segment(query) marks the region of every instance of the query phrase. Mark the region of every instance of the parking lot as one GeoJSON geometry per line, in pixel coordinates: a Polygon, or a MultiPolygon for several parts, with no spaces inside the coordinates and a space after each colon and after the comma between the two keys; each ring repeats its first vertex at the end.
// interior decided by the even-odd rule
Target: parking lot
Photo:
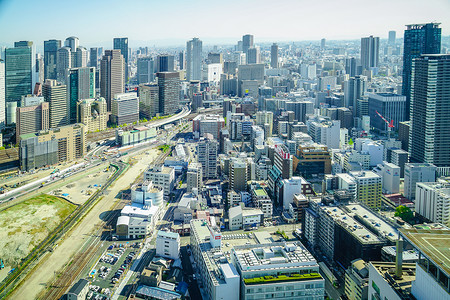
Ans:
{"type": "Polygon", "coordinates": [[[142,245],[142,241],[133,241],[131,242],[113,242],[107,247],[92,269],[91,268],[85,278],[90,281],[90,290],[88,294],[87,299],[103,300],[110,299],[116,288],[126,272],[130,268],[142,245]]]}

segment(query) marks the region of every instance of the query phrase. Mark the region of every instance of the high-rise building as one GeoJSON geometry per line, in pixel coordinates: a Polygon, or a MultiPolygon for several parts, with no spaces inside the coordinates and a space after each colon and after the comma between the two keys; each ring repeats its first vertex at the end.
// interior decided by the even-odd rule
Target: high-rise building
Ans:
{"type": "Polygon", "coordinates": [[[130,124],[139,121],[139,98],[137,97],[137,93],[124,93],[120,94],[116,94],[112,101],[111,106],[111,118],[113,123],[117,125],[130,124]]]}
{"type": "Polygon", "coordinates": [[[375,37],[371,36],[369,37],[361,38],[361,63],[363,70],[370,70],[370,68],[374,68],[378,67],[379,61],[379,37],[375,37]]]}
{"type": "Polygon", "coordinates": [[[178,60],[179,70],[183,70],[185,69],[186,59],[186,54],[184,50],[182,51],[180,51],[179,54],[178,60]]]}
{"type": "Polygon", "coordinates": [[[278,62],[279,52],[278,45],[276,43],[273,43],[272,47],[271,45],[271,68],[275,68],[274,69],[278,68],[278,62]]]}
{"type": "Polygon", "coordinates": [[[155,63],[152,57],[142,57],[137,59],[137,76],[138,84],[142,84],[149,83],[155,80],[155,67],[154,65],[155,63]]]}
{"type": "Polygon", "coordinates": [[[218,146],[218,142],[210,134],[206,134],[205,136],[201,138],[197,144],[197,148],[198,162],[201,163],[203,176],[205,178],[217,178],[217,162],[218,146]]]}
{"type": "Polygon", "coordinates": [[[150,119],[158,115],[159,113],[159,86],[156,84],[140,84],[139,87],[139,109],[140,117],[150,119]]]}
{"type": "Polygon", "coordinates": [[[188,193],[192,192],[192,188],[197,188],[199,191],[202,186],[203,183],[202,166],[200,163],[190,163],[188,167],[186,177],[187,187],[187,191],[188,193]]]}
{"type": "Polygon", "coordinates": [[[67,84],[68,82],[68,71],[71,67],[72,69],[72,51],[70,47],[66,47],[59,48],[57,52],[57,64],[56,68],[57,72],[56,80],[57,80],[62,83],[67,84]]]}
{"type": "Polygon", "coordinates": [[[391,45],[395,45],[396,39],[396,31],[389,31],[388,44],[391,45]]]}
{"type": "Polygon", "coordinates": [[[406,106],[406,120],[410,120],[411,100],[411,94],[412,86],[411,82],[412,78],[412,69],[413,59],[419,58],[421,54],[439,54],[441,50],[441,28],[439,28],[440,23],[430,23],[426,24],[416,24],[406,25],[407,27],[404,33],[404,42],[403,67],[402,94],[407,97],[406,106]]]}
{"type": "Polygon", "coordinates": [[[214,138],[214,139],[219,140],[220,133],[221,129],[225,126],[224,118],[218,115],[200,114],[193,119],[193,129],[194,137],[199,138],[197,137],[204,136],[207,134],[211,134],[214,138]]]}
{"type": "Polygon", "coordinates": [[[156,72],[173,72],[174,70],[174,56],[172,55],[158,55],[157,57],[157,61],[156,72]]]}
{"type": "Polygon", "coordinates": [[[70,69],[69,74],[69,117],[70,123],[77,123],[77,104],[79,100],[86,99],[92,99],[96,97],[95,88],[95,67],[82,67],[80,68],[76,68],[70,69]]]}
{"type": "Polygon", "coordinates": [[[368,96],[369,114],[370,118],[371,126],[381,131],[386,132],[388,131],[388,125],[377,113],[377,112],[381,114],[385,119],[389,121],[393,120],[394,130],[398,130],[399,123],[405,121],[405,114],[406,96],[389,93],[369,93],[368,96]]]}
{"type": "Polygon", "coordinates": [[[106,100],[101,97],[97,99],[85,99],[78,101],[77,106],[77,122],[84,124],[87,132],[91,132],[102,131],[107,128],[107,123],[108,119],[107,108],[106,100]]]}
{"type": "Polygon", "coordinates": [[[221,64],[223,67],[223,54],[221,53],[215,53],[211,52],[209,53],[208,54],[208,60],[207,58],[208,64],[221,64]]]}
{"type": "Polygon", "coordinates": [[[173,114],[178,110],[179,99],[180,95],[180,78],[178,72],[162,72],[157,74],[158,83],[159,89],[159,110],[160,114],[164,115],[168,115],[173,114]]]}
{"type": "Polygon", "coordinates": [[[78,46],[75,53],[75,64],[71,67],[79,68],[88,66],[88,52],[86,48],[81,46],[78,46]]]}
{"type": "Polygon", "coordinates": [[[61,40],[47,40],[49,41],[44,41],[44,79],[57,79],[57,52],[60,47],[61,49],[61,40]]]}
{"type": "Polygon", "coordinates": [[[321,49],[325,49],[326,45],[326,40],[327,39],[323,38],[321,40],[321,49]]]}
{"type": "Polygon", "coordinates": [[[247,64],[257,64],[261,62],[260,46],[254,46],[254,47],[250,47],[247,52],[247,64]]]}
{"type": "Polygon", "coordinates": [[[230,163],[230,189],[237,191],[246,191],[247,189],[247,181],[248,177],[247,172],[247,163],[245,160],[241,159],[233,159],[230,163]]]}
{"type": "Polygon", "coordinates": [[[70,48],[72,52],[76,52],[76,50],[79,46],[79,38],[77,37],[72,36],[67,38],[66,39],[64,45],[65,47],[69,47],[70,48]]]}
{"type": "Polygon", "coordinates": [[[265,134],[266,137],[270,137],[272,136],[273,126],[273,114],[272,112],[264,111],[258,111],[256,114],[256,125],[262,125],[265,129],[267,124],[268,125],[265,134]]]}
{"type": "Polygon", "coordinates": [[[128,57],[128,38],[114,38],[113,43],[113,49],[116,50],[120,50],[124,60],[124,67],[125,65],[124,74],[124,82],[127,83],[129,74],[128,69],[129,58],[128,57]]]}
{"type": "Polygon", "coordinates": [[[188,81],[193,80],[201,80],[202,78],[201,69],[202,71],[202,42],[199,38],[194,38],[187,42],[186,51],[186,78],[188,81]]]}
{"type": "Polygon", "coordinates": [[[43,95],[46,102],[50,102],[49,103],[50,114],[49,112],[50,120],[50,128],[54,128],[67,125],[69,124],[69,107],[67,97],[67,86],[58,82],[55,80],[47,79],[43,86],[43,95]]]}
{"type": "Polygon", "coordinates": [[[16,42],[14,48],[6,48],[5,53],[5,86],[6,102],[16,102],[21,100],[21,97],[32,93],[36,81],[35,74],[35,59],[36,57],[34,51],[33,42],[25,41],[16,42]]]}
{"type": "Polygon", "coordinates": [[[422,57],[413,60],[413,65],[411,83],[411,119],[409,145],[409,150],[411,162],[428,163],[434,164],[438,167],[450,167],[450,136],[448,133],[450,129],[449,114],[450,116],[450,98],[449,94],[450,86],[450,55],[422,55],[422,57]]]}
{"type": "Polygon", "coordinates": [[[89,66],[92,67],[96,67],[94,68],[98,69],[99,63],[98,65],[99,59],[99,51],[97,47],[92,47],[94,48],[90,48],[89,62],[89,66]]]}
{"type": "Polygon", "coordinates": [[[349,80],[344,82],[344,106],[347,107],[352,107],[354,112],[356,111],[357,104],[357,100],[360,99],[365,94],[366,90],[367,81],[367,77],[357,75],[357,76],[349,78],[349,80]]]}
{"type": "Polygon", "coordinates": [[[357,201],[364,204],[371,208],[377,208],[381,207],[382,185],[382,177],[375,173],[371,171],[366,171],[362,172],[352,172],[350,173],[356,183],[356,193],[357,201]]]}
{"type": "Polygon", "coordinates": [[[122,55],[119,50],[106,50],[104,55],[101,61],[101,66],[100,93],[102,97],[104,97],[107,102],[108,111],[111,111],[111,101],[115,96],[117,94],[123,93],[125,84],[124,79],[124,65],[125,67],[124,59],[122,55]]]}
{"type": "Polygon", "coordinates": [[[450,182],[440,182],[420,183],[418,182],[416,186],[415,211],[430,221],[440,223],[450,227],[450,209],[447,208],[450,206],[450,182]]]}
{"type": "Polygon", "coordinates": [[[16,137],[20,138],[20,135],[37,132],[41,130],[45,130],[49,128],[49,103],[44,101],[44,97],[39,97],[28,95],[28,97],[23,97],[21,107],[18,107],[16,111],[16,137]]]}
{"type": "Polygon", "coordinates": [[[83,157],[86,152],[86,133],[84,124],[71,124],[73,125],[64,126],[27,134],[20,136],[20,143],[19,154],[20,168],[27,171],[47,165],[52,165],[59,162],[70,161],[74,161],[83,157]]]}
{"type": "Polygon", "coordinates": [[[4,61],[0,59],[0,131],[4,129],[6,125],[6,110],[5,91],[5,65],[4,61]]]}
{"type": "Polygon", "coordinates": [[[249,34],[245,35],[244,35],[242,39],[242,52],[246,54],[249,48],[254,46],[254,36],[249,34]]]}

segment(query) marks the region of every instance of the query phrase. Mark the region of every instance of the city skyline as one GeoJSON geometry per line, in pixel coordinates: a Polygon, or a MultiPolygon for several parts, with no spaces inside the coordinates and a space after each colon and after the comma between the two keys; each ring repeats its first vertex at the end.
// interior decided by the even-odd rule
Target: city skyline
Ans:
{"type": "Polygon", "coordinates": [[[0,4],[0,27],[9,29],[0,33],[1,46],[8,46],[19,40],[33,40],[38,49],[44,40],[64,38],[73,35],[79,37],[82,44],[89,47],[96,45],[105,46],[112,44],[113,37],[124,36],[129,38],[131,47],[147,46],[182,46],[185,41],[194,37],[199,37],[207,44],[234,43],[245,34],[249,33],[255,36],[255,43],[271,42],[319,40],[323,38],[330,40],[350,40],[372,35],[383,39],[388,37],[388,31],[395,30],[400,39],[406,25],[415,23],[442,22],[442,36],[450,35],[450,23],[444,23],[450,16],[450,2],[445,0],[417,1],[394,1],[382,0],[372,4],[359,4],[352,0],[337,2],[328,0],[315,3],[308,1],[286,1],[277,4],[283,14],[266,14],[274,9],[272,1],[247,1],[243,4],[233,0],[224,4],[207,2],[203,0],[188,4],[181,1],[173,1],[169,4],[150,1],[133,1],[128,10],[121,7],[122,2],[113,1],[106,5],[101,1],[87,4],[85,0],[77,2],[77,6],[68,7],[52,0],[40,1],[42,7],[52,6],[52,9],[41,9],[38,21],[35,16],[35,6],[29,5],[29,0],[8,1],[2,0],[0,4]],[[224,17],[220,19],[223,10],[229,7],[240,7],[235,12],[231,23],[224,17]],[[159,14],[153,14],[153,22],[146,26],[146,14],[156,10],[159,14]],[[160,24],[168,19],[176,21],[166,22],[165,26],[158,26],[158,30],[152,30],[152,24],[160,24]],[[16,20],[18,14],[22,14],[21,25],[11,26],[16,20]],[[67,11],[71,12],[76,21],[68,22],[67,11]],[[192,18],[193,14],[202,15],[202,18],[192,18]],[[434,7],[442,7],[437,11],[434,7]],[[60,24],[65,26],[52,26],[60,24]]]}

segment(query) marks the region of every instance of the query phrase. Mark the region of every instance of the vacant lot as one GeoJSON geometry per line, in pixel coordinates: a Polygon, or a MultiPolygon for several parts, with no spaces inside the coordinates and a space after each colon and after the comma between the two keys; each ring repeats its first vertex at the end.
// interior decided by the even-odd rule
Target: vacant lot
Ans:
{"type": "Polygon", "coordinates": [[[8,208],[0,212],[0,240],[2,244],[0,248],[0,256],[7,265],[15,267],[19,263],[22,258],[26,257],[34,247],[40,243],[50,232],[76,208],[76,206],[59,197],[42,194],[8,208]]]}

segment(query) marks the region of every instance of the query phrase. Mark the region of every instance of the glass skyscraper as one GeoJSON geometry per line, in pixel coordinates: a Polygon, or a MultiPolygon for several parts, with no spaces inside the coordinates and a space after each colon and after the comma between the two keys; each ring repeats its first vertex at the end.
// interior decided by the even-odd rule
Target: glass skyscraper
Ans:
{"type": "Polygon", "coordinates": [[[27,95],[32,93],[34,76],[33,72],[35,65],[35,55],[32,42],[24,41],[16,42],[14,48],[7,48],[5,51],[5,82],[6,102],[11,102],[20,101],[22,96],[27,95]]]}
{"type": "Polygon", "coordinates": [[[441,47],[441,28],[439,28],[440,23],[429,23],[427,24],[416,24],[406,25],[407,27],[404,34],[404,43],[403,66],[403,73],[402,94],[406,96],[406,120],[410,120],[411,94],[411,81],[412,63],[414,58],[418,58],[422,54],[439,54],[441,47]]]}
{"type": "Polygon", "coordinates": [[[69,74],[69,115],[70,123],[77,123],[77,104],[78,100],[91,99],[95,98],[95,67],[84,67],[82,68],[76,68],[70,69],[69,74]]]}
{"type": "Polygon", "coordinates": [[[122,55],[124,59],[125,65],[125,83],[129,82],[128,81],[128,38],[114,38],[113,43],[113,49],[118,50],[120,50],[122,55]]]}
{"type": "Polygon", "coordinates": [[[49,41],[44,41],[44,79],[56,79],[57,77],[57,52],[60,47],[61,49],[61,40],[47,40],[49,41]]]}

